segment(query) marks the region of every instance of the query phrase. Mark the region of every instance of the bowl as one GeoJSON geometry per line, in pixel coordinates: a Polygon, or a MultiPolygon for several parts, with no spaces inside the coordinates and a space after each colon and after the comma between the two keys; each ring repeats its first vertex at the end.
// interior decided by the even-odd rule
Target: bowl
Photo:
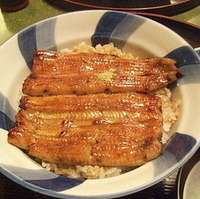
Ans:
{"type": "Polygon", "coordinates": [[[177,179],[178,179],[178,181],[177,186],[178,184],[177,194],[179,199],[188,199],[186,198],[196,199],[199,197],[200,191],[200,182],[199,178],[200,166],[200,149],[198,149],[194,155],[190,159],[179,171],[177,179]]]}
{"type": "Polygon", "coordinates": [[[0,48],[0,72],[1,76],[0,81],[0,157],[0,171],[12,180],[31,190],[47,195],[62,198],[111,198],[123,196],[143,190],[161,181],[183,165],[195,152],[198,148],[200,144],[200,136],[199,132],[200,126],[199,120],[200,98],[198,91],[200,88],[200,60],[198,55],[186,41],[174,32],[162,25],[152,20],[133,14],[118,11],[98,10],[93,11],[82,11],[69,13],[53,17],[39,22],[27,28],[15,35],[3,44],[0,48]],[[57,175],[44,169],[44,168],[28,156],[21,150],[7,143],[7,137],[8,131],[13,125],[22,93],[21,92],[22,84],[24,80],[30,73],[34,50],[39,49],[60,50],[64,48],[69,48],[81,42],[92,45],[112,43],[117,47],[126,52],[131,52],[137,57],[143,58],[150,57],[167,57],[177,59],[177,64],[183,76],[179,78],[174,87],[172,92],[174,96],[181,99],[181,112],[178,120],[169,133],[169,138],[164,145],[163,153],[157,158],[133,170],[118,176],[102,179],[77,180],[57,175]]]}

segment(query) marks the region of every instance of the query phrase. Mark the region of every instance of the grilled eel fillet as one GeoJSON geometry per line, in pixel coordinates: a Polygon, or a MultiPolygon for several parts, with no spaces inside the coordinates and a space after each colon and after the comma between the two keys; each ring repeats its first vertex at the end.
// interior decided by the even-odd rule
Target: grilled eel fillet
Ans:
{"type": "Polygon", "coordinates": [[[62,164],[75,165],[123,166],[139,166],[159,156],[162,150],[161,138],[162,120],[162,115],[160,111],[161,102],[159,98],[148,94],[130,93],[107,94],[69,95],[45,96],[40,97],[26,96],[21,99],[20,104],[20,110],[16,117],[16,124],[9,132],[8,139],[9,143],[26,150],[30,155],[46,161],[62,164]]]}
{"type": "Polygon", "coordinates": [[[26,79],[23,85],[23,93],[36,96],[47,95],[83,94],[101,93],[108,92],[114,93],[119,92],[135,91],[136,92],[147,92],[156,90],[165,86],[177,79],[176,75],[178,71],[177,67],[175,65],[175,60],[167,58],[137,59],[124,59],[117,56],[95,53],[89,53],[69,54],[50,51],[39,50],[34,52],[34,61],[31,75],[26,79]]]}

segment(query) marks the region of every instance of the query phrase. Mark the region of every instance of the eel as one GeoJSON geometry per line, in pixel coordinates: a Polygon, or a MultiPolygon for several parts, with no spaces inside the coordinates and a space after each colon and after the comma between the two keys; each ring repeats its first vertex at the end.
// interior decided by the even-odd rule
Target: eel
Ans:
{"type": "Polygon", "coordinates": [[[61,53],[53,51],[38,50],[34,52],[33,68],[31,73],[24,82],[22,90],[24,94],[37,96],[48,95],[57,95],[80,94],[90,94],[110,92],[110,93],[127,92],[131,91],[136,92],[150,92],[166,86],[177,79],[178,68],[175,66],[176,62],[174,59],[166,58],[135,59],[125,59],[117,56],[97,53],[83,53],[73,54],[61,53]]]}
{"type": "Polygon", "coordinates": [[[162,114],[160,110],[161,104],[160,98],[152,95],[130,92],[129,93],[103,94],[73,95],[68,95],[46,96],[40,97],[26,96],[21,99],[20,104],[21,109],[16,116],[16,121],[15,125],[9,132],[8,139],[9,143],[26,150],[30,155],[46,161],[60,164],[75,165],[87,165],[112,166],[139,166],[159,156],[162,151],[162,145],[161,141],[162,133],[162,114]]]}
{"type": "Polygon", "coordinates": [[[25,80],[22,87],[22,92],[26,95],[21,98],[15,124],[10,130],[8,134],[8,141],[9,143],[26,151],[29,155],[48,162],[65,165],[87,165],[110,166],[139,166],[149,161],[158,157],[162,152],[162,129],[163,121],[161,109],[161,99],[151,94],[155,91],[166,86],[175,81],[179,72],[175,60],[168,58],[127,59],[112,55],[96,53],[82,53],[72,54],[43,50],[38,50],[34,52],[33,64],[31,73],[25,80]]]}

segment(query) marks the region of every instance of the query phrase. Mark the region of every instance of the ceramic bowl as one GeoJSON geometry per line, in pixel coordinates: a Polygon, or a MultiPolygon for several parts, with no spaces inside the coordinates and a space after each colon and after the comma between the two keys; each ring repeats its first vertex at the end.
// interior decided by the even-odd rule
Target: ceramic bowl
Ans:
{"type": "Polygon", "coordinates": [[[200,104],[199,106],[200,97],[199,93],[200,87],[200,60],[197,54],[187,42],[174,32],[162,25],[149,19],[136,15],[123,12],[100,10],[93,11],[82,11],[69,13],[44,20],[33,25],[18,33],[3,44],[0,48],[0,116],[0,171],[5,175],[17,183],[30,189],[43,194],[60,198],[111,198],[118,197],[140,191],[157,183],[165,178],[174,171],[182,166],[195,152],[199,146],[200,142],[200,135],[199,131],[200,127],[200,104]],[[7,134],[14,122],[21,96],[21,90],[23,81],[30,73],[33,55],[33,51],[37,49],[43,49],[60,50],[64,48],[69,48],[81,42],[92,45],[111,43],[124,51],[133,53],[136,57],[169,57],[177,60],[177,64],[183,76],[178,80],[172,92],[174,96],[178,97],[182,100],[180,117],[168,135],[170,137],[164,145],[163,153],[156,159],[149,162],[144,165],[124,174],[118,176],[103,179],[87,180],[82,180],[72,179],[54,174],[46,170],[19,149],[7,143],[7,134]]]}

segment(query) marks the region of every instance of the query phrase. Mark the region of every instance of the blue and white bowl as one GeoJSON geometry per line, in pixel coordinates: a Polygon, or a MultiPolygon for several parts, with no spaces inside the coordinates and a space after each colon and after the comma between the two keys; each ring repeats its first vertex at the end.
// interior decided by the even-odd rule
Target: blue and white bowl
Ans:
{"type": "Polygon", "coordinates": [[[199,131],[200,127],[200,97],[199,93],[200,87],[200,60],[197,54],[188,43],[174,32],[160,24],[146,18],[123,12],[94,10],[96,11],[84,11],[65,14],[48,19],[35,24],[20,32],[3,44],[0,48],[0,126],[0,171],[14,181],[30,189],[40,193],[61,198],[113,198],[137,192],[157,183],[169,175],[184,164],[195,152],[200,144],[200,135],[199,131]],[[130,52],[139,57],[168,57],[176,59],[183,77],[178,80],[176,87],[172,94],[182,99],[181,113],[178,121],[170,133],[170,138],[165,145],[163,153],[160,157],[136,169],[119,176],[104,179],[86,180],[76,180],[56,175],[44,169],[19,149],[7,143],[7,134],[9,129],[13,124],[15,116],[18,110],[18,102],[22,95],[21,90],[24,79],[29,75],[32,62],[33,51],[37,49],[45,49],[58,50],[71,47],[81,42],[93,45],[100,44],[104,44],[112,42],[117,47],[125,51],[130,52]]]}

